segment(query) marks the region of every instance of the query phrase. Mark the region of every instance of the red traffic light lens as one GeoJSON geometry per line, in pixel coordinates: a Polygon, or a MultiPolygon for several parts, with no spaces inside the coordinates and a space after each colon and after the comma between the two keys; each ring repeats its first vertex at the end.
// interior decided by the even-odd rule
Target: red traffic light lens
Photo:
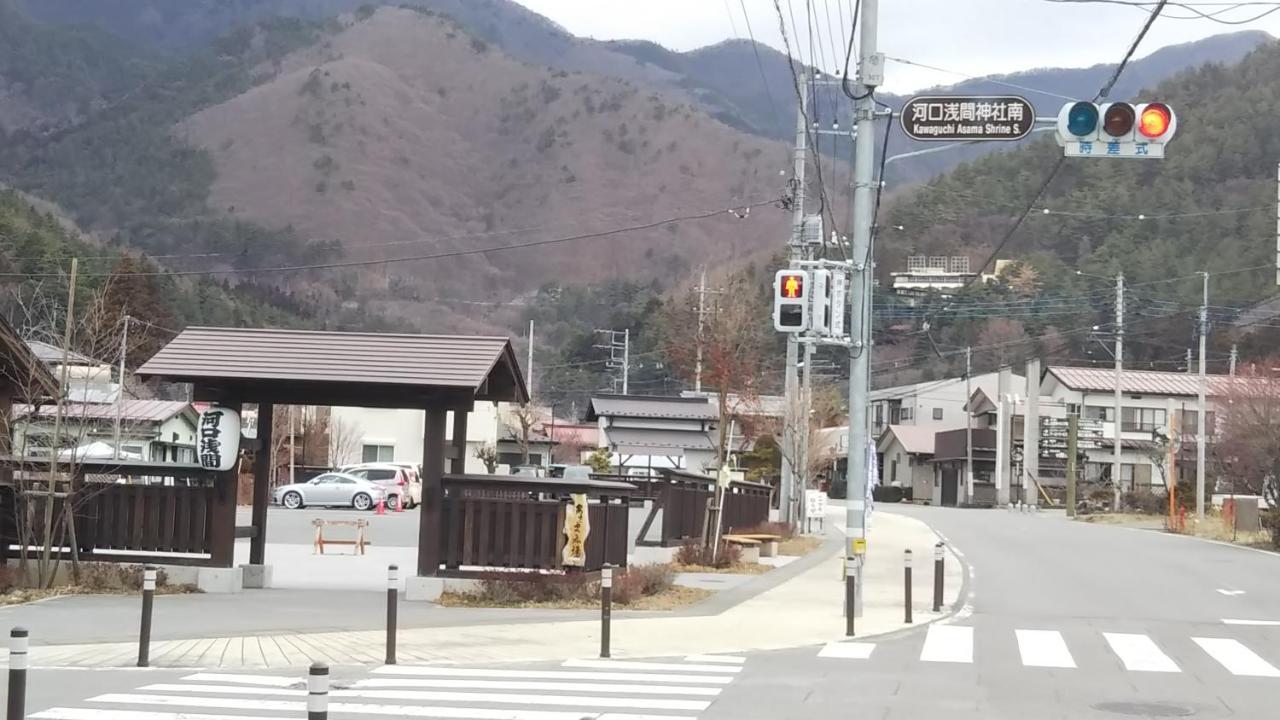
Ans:
{"type": "Polygon", "coordinates": [[[781,297],[787,299],[797,299],[803,297],[804,289],[804,276],[800,275],[783,275],[779,287],[779,292],[781,297]]]}
{"type": "Polygon", "coordinates": [[[1103,131],[1113,137],[1120,137],[1132,132],[1135,122],[1135,112],[1133,107],[1126,103],[1113,103],[1105,110],[1103,121],[1103,131]]]}
{"type": "Polygon", "coordinates": [[[1138,123],[1139,133],[1148,138],[1157,138],[1163,135],[1169,130],[1172,120],[1172,113],[1169,107],[1161,103],[1151,103],[1144,108],[1138,123]]]}

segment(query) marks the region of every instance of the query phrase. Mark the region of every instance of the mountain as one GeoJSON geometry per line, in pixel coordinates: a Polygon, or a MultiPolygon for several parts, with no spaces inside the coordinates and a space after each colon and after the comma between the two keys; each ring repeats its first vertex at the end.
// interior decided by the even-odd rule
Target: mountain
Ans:
{"type": "MultiPolygon", "coordinates": [[[[1274,295],[1276,160],[1280,155],[1280,46],[1268,42],[1231,68],[1213,64],[1182,73],[1156,85],[1150,92],[1178,109],[1179,127],[1162,160],[1067,159],[1038,201],[1033,197],[1063,153],[1053,140],[1041,137],[1022,148],[981,158],[896,197],[887,204],[880,227],[893,228],[880,244],[882,273],[903,269],[905,255],[968,255],[976,265],[994,253],[1026,266],[990,301],[1021,297],[1026,306],[1016,318],[983,316],[984,322],[1017,320],[1032,336],[1051,326],[1062,328],[1100,326],[1105,334],[1112,318],[1110,281],[1090,278],[1124,272],[1130,288],[1126,303],[1131,324],[1124,340],[1127,357],[1154,363],[1177,363],[1193,337],[1201,290],[1200,271],[1211,273],[1213,363],[1226,356],[1227,328],[1235,310],[1274,295]],[[1023,207],[1034,206],[1021,227],[1005,241],[1023,207]]],[[[945,346],[976,344],[974,318],[940,309],[916,314],[931,319],[929,341],[945,346]]],[[[1273,334],[1258,333],[1240,344],[1244,356],[1262,357],[1280,346],[1273,334]]],[[[1076,360],[1083,356],[1088,335],[1075,335],[1076,360]]]]}

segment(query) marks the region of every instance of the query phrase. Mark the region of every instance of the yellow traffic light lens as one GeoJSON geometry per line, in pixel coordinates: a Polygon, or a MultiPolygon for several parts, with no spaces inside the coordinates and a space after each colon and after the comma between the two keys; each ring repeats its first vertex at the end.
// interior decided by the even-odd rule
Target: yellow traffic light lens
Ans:
{"type": "Polygon", "coordinates": [[[1172,112],[1166,105],[1159,103],[1153,103],[1144,108],[1138,123],[1139,133],[1148,138],[1157,138],[1167,133],[1172,121],[1172,112]]]}

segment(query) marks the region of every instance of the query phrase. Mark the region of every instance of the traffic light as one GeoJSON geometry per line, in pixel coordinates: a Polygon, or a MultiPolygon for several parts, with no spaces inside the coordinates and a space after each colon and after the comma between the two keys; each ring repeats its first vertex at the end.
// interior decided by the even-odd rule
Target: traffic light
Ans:
{"type": "Polygon", "coordinates": [[[1163,103],[1149,103],[1131,104],[1126,102],[1096,103],[1082,101],[1064,104],[1058,115],[1057,139],[1067,157],[1118,157],[1159,158],[1164,156],[1164,145],[1172,139],[1176,131],[1176,116],[1170,107],[1163,103]]]}
{"type": "Polygon", "coordinates": [[[809,329],[810,320],[809,297],[810,284],[809,275],[805,270],[779,270],[775,275],[773,314],[775,329],[781,332],[803,332],[809,329]]]}

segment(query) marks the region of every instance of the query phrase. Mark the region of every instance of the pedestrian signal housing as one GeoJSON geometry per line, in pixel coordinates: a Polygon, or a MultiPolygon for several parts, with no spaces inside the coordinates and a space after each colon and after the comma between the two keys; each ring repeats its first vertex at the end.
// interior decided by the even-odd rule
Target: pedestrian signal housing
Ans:
{"type": "Polygon", "coordinates": [[[773,316],[775,329],[781,332],[803,332],[809,329],[810,321],[809,294],[810,288],[809,275],[805,270],[779,270],[775,275],[773,316]]]}

